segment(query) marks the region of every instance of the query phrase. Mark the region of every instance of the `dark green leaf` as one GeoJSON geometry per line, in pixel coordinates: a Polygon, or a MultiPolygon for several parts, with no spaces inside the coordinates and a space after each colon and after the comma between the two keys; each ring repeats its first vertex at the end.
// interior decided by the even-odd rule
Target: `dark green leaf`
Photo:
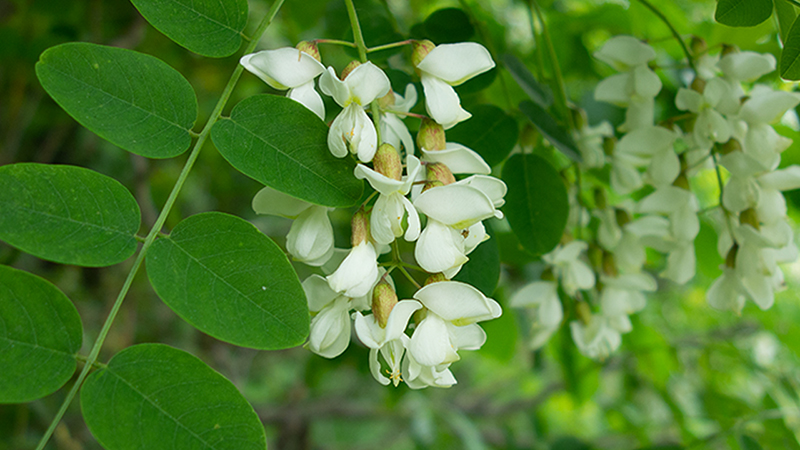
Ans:
{"type": "Polygon", "coordinates": [[[294,100],[284,97],[269,95],[257,95],[240,102],[233,110],[230,118],[217,121],[212,130],[212,139],[222,155],[238,170],[250,177],[277,190],[311,203],[332,207],[345,207],[354,205],[360,200],[364,183],[353,176],[354,164],[350,158],[337,159],[331,154],[327,145],[328,127],[312,112],[294,100]]]}
{"type": "Polygon", "coordinates": [[[140,210],[131,193],[116,180],[88,169],[73,166],[21,163],[0,167],[0,239],[19,249],[41,258],[61,263],[93,267],[112,265],[125,260],[135,252],[137,244],[135,237],[140,225],[140,210]]]}
{"type": "Polygon", "coordinates": [[[169,158],[183,153],[191,143],[190,131],[197,116],[197,101],[191,86],[178,72],[157,58],[129,50],[86,43],[67,43],[45,50],[36,66],[36,73],[43,87],[63,109],[84,126],[105,139],[132,153],[154,158],[169,158]]]}
{"type": "Polygon", "coordinates": [[[473,252],[469,254],[469,260],[461,269],[453,279],[470,284],[481,291],[485,296],[492,296],[498,283],[500,274],[500,264],[498,244],[489,221],[484,221],[486,232],[490,239],[480,244],[473,252]]]}
{"type": "Polygon", "coordinates": [[[508,187],[504,211],[510,226],[523,246],[534,255],[540,255],[551,251],[559,242],[565,228],[569,210],[569,204],[565,185],[558,173],[550,164],[538,156],[517,154],[508,159],[503,167],[502,178],[508,187]]]}
{"type": "Polygon", "coordinates": [[[57,390],[70,379],[76,368],[77,362],[75,355],[81,347],[82,337],[82,327],[79,315],[72,303],[60,290],[45,280],[29,273],[0,265],[0,368],[0,403],[22,403],[43,397],[57,390]]]}
{"type": "Polygon", "coordinates": [[[771,0],[718,0],[715,15],[716,21],[725,25],[736,27],[746,27],[758,25],[768,19],[772,12],[773,6],[771,0]]]}
{"type": "Polygon", "coordinates": [[[795,8],[788,0],[774,0],[775,11],[779,26],[781,41],[785,42],[789,32],[797,16],[795,8]]]}
{"type": "Polygon", "coordinates": [[[513,55],[507,53],[503,58],[503,63],[516,82],[531,99],[544,109],[548,108],[553,102],[552,94],[548,89],[537,82],[531,73],[523,63],[513,55]]]}
{"type": "Polygon", "coordinates": [[[448,141],[462,144],[479,153],[490,166],[494,166],[502,162],[510,153],[517,141],[518,135],[518,127],[516,121],[510,116],[504,113],[502,109],[493,105],[479,105],[470,109],[472,118],[448,131],[447,136],[448,141]]]}
{"type": "Polygon", "coordinates": [[[301,344],[309,333],[309,316],[303,289],[288,259],[279,247],[247,221],[234,216],[216,212],[210,212],[192,216],[179,223],[169,237],[157,240],[147,254],[146,264],[148,276],[155,290],[165,303],[184,319],[202,331],[221,340],[245,347],[264,349],[283,349],[301,344]]]}
{"type": "Polygon", "coordinates": [[[800,80],[800,21],[795,21],[788,33],[784,43],[784,47],[781,53],[780,60],[780,76],[785,79],[790,80],[800,80]]]}
{"type": "Polygon", "coordinates": [[[106,450],[202,450],[266,450],[266,439],[264,429],[253,409],[230,381],[191,354],[160,344],[141,344],[126,349],[115,355],[106,367],[91,374],[83,385],[81,393],[81,406],[85,422],[96,439],[106,450]]]}
{"type": "Polygon", "coordinates": [[[520,103],[519,107],[522,112],[530,119],[533,124],[551,144],[565,155],[574,161],[581,162],[580,154],[574,141],[566,129],[559,125],[553,117],[537,104],[527,100],[520,103]]]}
{"type": "Polygon", "coordinates": [[[456,92],[461,96],[463,96],[475,93],[487,88],[493,83],[497,76],[497,68],[495,67],[470,79],[455,87],[456,92]]]}
{"type": "Polygon", "coordinates": [[[762,450],[761,445],[753,438],[747,435],[743,434],[739,436],[739,443],[742,450],[762,450]]]}
{"type": "Polygon", "coordinates": [[[140,13],[157,29],[182,46],[193,52],[210,57],[224,57],[235,53],[241,45],[241,33],[244,29],[247,21],[248,7],[246,0],[131,0],[140,13]]]}
{"type": "Polygon", "coordinates": [[[464,42],[472,38],[475,33],[475,30],[468,15],[460,9],[456,8],[444,8],[433,12],[426,18],[423,24],[424,30],[427,38],[436,44],[464,42]]]}

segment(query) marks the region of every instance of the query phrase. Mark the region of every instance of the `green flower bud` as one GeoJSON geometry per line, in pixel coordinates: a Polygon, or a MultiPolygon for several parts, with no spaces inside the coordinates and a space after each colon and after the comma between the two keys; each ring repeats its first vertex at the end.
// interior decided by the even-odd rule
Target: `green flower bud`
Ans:
{"type": "Polygon", "coordinates": [[[617,208],[615,211],[615,216],[617,223],[621,228],[631,222],[631,217],[626,210],[617,208]]]}
{"type": "Polygon", "coordinates": [[[740,142],[734,138],[733,138],[723,144],[717,144],[717,149],[722,155],[726,155],[734,151],[741,151],[742,149],[740,142]]]}
{"type": "Polygon", "coordinates": [[[735,268],[736,257],[738,252],[738,245],[739,244],[735,243],[734,244],[726,256],[725,261],[725,266],[732,269],[735,268]]]}
{"type": "Polygon", "coordinates": [[[372,312],[381,328],[385,328],[390,314],[395,305],[398,303],[398,298],[392,286],[382,277],[378,283],[374,288],[372,298],[372,312]]]}
{"type": "Polygon", "coordinates": [[[734,45],[724,44],[723,43],[722,49],[719,57],[723,57],[729,54],[736,53],[740,51],[738,47],[734,45]]]}
{"type": "Polygon", "coordinates": [[[757,213],[754,208],[748,208],[740,213],[739,220],[741,224],[747,224],[752,226],[755,230],[760,230],[760,225],[757,213]]]}
{"type": "Polygon", "coordinates": [[[427,181],[424,186],[422,192],[424,192],[430,189],[435,187],[444,186],[444,185],[445,184],[440,181],[437,180],[433,181],[427,181]]]}
{"type": "Polygon", "coordinates": [[[577,302],[576,307],[576,314],[579,320],[585,325],[589,325],[591,321],[591,309],[589,305],[584,301],[580,301],[582,302],[577,302]]]}
{"type": "Polygon", "coordinates": [[[321,63],[321,58],[317,44],[314,42],[304,41],[300,41],[296,46],[297,49],[301,51],[306,53],[314,58],[321,63]]]}
{"type": "Polygon", "coordinates": [[[609,252],[604,251],[602,258],[602,269],[605,274],[611,277],[615,277],[618,276],[618,272],[613,254],[609,252]]]}
{"type": "Polygon", "coordinates": [[[412,43],[412,48],[413,48],[411,61],[413,66],[415,67],[435,48],[435,44],[429,40],[419,40],[412,43]]]}
{"type": "Polygon", "coordinates": [[[690,186],[689,181],[685,173],[681,172],[678,176],[673,183],[673,186],[689,191],[691,191],[691,187],[690,186]]]}
{"type": "Polygon", "coordinates": [[[616,141],[617,141],[615,137],[604,137],[603,140],[603,151],[606,156],[613,156],[614,152],[614,149],[616,145],[616,141]]]}
{"type": "Polygon", "coordinates": [[[703,38],[696,36],[692,36],[690,43],[691,53],[696,56],[704,53],[708,50],[708,46],[706,42],[703,38]]]}
{"type": "Polygon", "coordinates": [[[441,163],[430,163],[426,165],[427,169],[427,181],[430,182],[440,181],[443,185],[447,185],[455,182],[455,178],[449,168],[445,164],[441,163]]]}
{"type": "Polygon", "coordinates": [[[392,145],[388,143],[384,143],[379,147],[374,156],[372,162],[375,171],[389,178],[399,181],[402,179],[402,162],[399,154],[392,145]]]}
{"type": "Polygon", "coordinates": [[[449,281],[449,279],[445,277],[446,276],[442,273],[434,273],[436,274],[431,274],[426,280],[424,284],[426,286],[433,283],[445,281],[449,281]]]}
{"type": "Polygon", "coordinates": [[[351,72],[362,63],[358,62],[360,61],[353,60],[343,69],[340,75],[340,78],[343,82],[349,74],[351,72]]]}
{"type": "Polygon", "coordinates": [[[369,230],[369,216],[362,206],[353,216],[351,220],[351,245],[354,247],[370,238],[369,230]]]}
{"type": "Polygon", "coordinates": [[[607,206],[605,191],[601,188],[595,188],[593,193],[594,195],[595,207],[598,209],[605,209],[607,206]]]}
{"type": "Polygon", "coordinates": [[[697,92],[702,94],[704,91],[706,85],[706,81],[701,78],[697,77],[695,77],[690,86],[691,89],[697,92]]]}
{"type": "Polygon", "coordinates": [[[378,99],[378,104],[381,109],[388,109],[395,104],[395,93],[390,89],[386,95],[378,99]]]}
{"type": "Polygon", "coordinates": [[[446,148],[446,140],[444,128],[433,120],[429,118],[424,118],[417,135],[417,145],[422,148],[428,151],[443,150],[446,148]]]}

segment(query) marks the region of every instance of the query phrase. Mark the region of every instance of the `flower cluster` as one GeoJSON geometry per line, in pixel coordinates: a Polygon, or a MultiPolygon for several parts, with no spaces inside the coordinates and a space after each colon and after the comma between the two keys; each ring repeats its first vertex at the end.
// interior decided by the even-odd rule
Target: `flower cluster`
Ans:
{"type": "Polygon", "coordinates": [[[415,144],[403,120],[417,101],[417,90],[409,83],[402,96],[394,92],[384,71],[371,62],[352,62],[337,76],[333,67],[323,67],[316,45],[303,42],[298,47],[264,51],[243,57],[240,63],[276,89],[290,89],[287,95],[325,119],[325,109],[313,81],[319,76],[319,89],[343,108],[331,122],[327,144],[334,157],[356,156],[355,178],[366,180],[374,192],[351,217],[351,248],[336,250],[327,208],[300,201],[268,187],[259,192],[252,202],[256,212],[294,219],[286,240],[287,251],[298,261],[320,268],[321,273],[310,276],[303,283],[312,317],[308,349],[324,357],[334,358],[346,350],[353,334],[370,350],[369,367],[375,379],[383,385],[405,383],[412,388],[447,387],[457,383],[448,367],[459,358],[458,351],[479,349],[487,338],[477,323],[501,316],[501,305],[467,283],[451,281],[477,246],[488,238],[482,220],[503,215],[498,208],[503,205],[506,185],[490,175],[491,170],[480,155],[460,144],[446,142],[445,130],[471,117],[462,107],[453,87],[495,66],[487,49],[476,43],[435,45],[429,41],[416,41],[411,59],[423,86],[428,117],[423,117],[415,144]],[[396,268],[419,287],[410,299],[398,300],[391,274],[396,268]],[[414,243],[415,266],[400,260],[396,239],[414,243]],[[421,287],[405,269],[419,270],[427,279],[421,287]],[[392,261],[378,262],[388,252],[392,261]]]}
{"type": "Polygon", "coordinates": [[[722,273],[706,293],[710,306],[740,312],[748,297],[764,310],[772,305],[775,292],[783,287],[783,276],[778,264],[797,260],[798,254],[782,191],[800,188],[800,166],[779,169],[781,152],[792,142],[778,134],[770,124],[800,103],[800,94],[775,90],[759,84],[748,90],[745,85],[776,69],[773,56],[725,49],[722,56],[704,55],[692,85],[678,90],[674,105],[687,114],[655,124],[654,99],[663,85],[649,65],[657,56],[650,46],[628,35],[609,39],[594,56],[621,72],[598,83],[594,98],[626,108],[626,117],[617,137],[607,122],[594,127],[579,125],[573,135],[584,161],[576,169],[587,171],[608,168],[608,185],[598,182],[592,185],[594,202],[587,202],[576,189],[571,192],[574,210],[591,209],[594,220],[584,222],[573,214],[570,226],[592,236],[586,240],[571,239],[569,230],[563,243],[542,259],[548,265],[542,280],[526,285],[513,296],[511,306],[528,308],[533,318],[531,348],[541,347],[560,326],[565,316],[561,298],[571,298],[576,318],[570,325],[573,338],[580,352],[594,359],[605,359],[621,345],[621,335],[632,330],[629,315],[645,308],[646,293],[657,290],[657,280],[645,269],[647,247],[666,255],[666,264],[659,276],[676,284],[685,284],[695,276],[694,241],[700,231],[699,203],[689,180],[709,170],[720,173],[720,203],[709,208],[708,219],[715,223],[719,237],[718,251],[725,260],[722,273]],[[611,204],[607,198],[620,198],[641,190],[645,195],[611,204]]]}

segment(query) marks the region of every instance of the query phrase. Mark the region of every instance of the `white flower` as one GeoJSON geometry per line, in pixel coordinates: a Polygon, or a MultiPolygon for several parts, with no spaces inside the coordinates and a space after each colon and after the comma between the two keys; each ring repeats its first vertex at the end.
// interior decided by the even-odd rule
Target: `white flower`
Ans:
{"type": "Polygon", "coordinates": [[[599,168],[604,166],[605,160],[603,145],[604,138],[614,136],[613,128],[609,122],[605,121],[593,127],[586,124],[579,130],[574,133],[576,145],[581,154],[583,165],[588,168],[599,168]]]}
{"type": "Polygon", "coordinates": [[[621,345],[621,334],[613,324],[613,319],[602,315],[593,315],[588,325],[584,325],[581,321],[571,321],[570,328],[573,339],[580,352],[587,357],[598,360],[604,360],[621,345]]]}
{"type": "Polygon", "coordinates": [[[575,240],[563,246],[559,244],[554,250],[547,254],[542,256],[542,259],[553,267],[553,271],[555,276],[560,279],[564,291],[570,296],[574,296],[578,290],[584,290],[591,289],[595,284],[595,276],[593,271],[586,263],[579,259],[581,254],[588,248],[588,244],[583,241],[575,240]]]}
{"type": "Polygon", "coordinates": [[[795,107],[800,103],[800,94],[791,92],[779,91],[774,91],[764,86],[759,85],[750,92],[750,97],[742,106],[734,121],[734,135],[739,141],[745,154],[751,157],[764,170],[771,170],[776,168],[780,161],[780,153],[791,145],[791,140],[779,135],[770,124],[782,116],[786,111],[795,107]]]}
{"type": "Polygon", "coordinates": [[[716,109],[730,89],[730,85],[721,79],[715,78],[707,82],[702,94],[690,89],[680,88],[676,97],[676,105],[678,109],[691,111],[697,115],[691,135],[695,146],[706,151],[711,149],[714,142],[723,143],[729,140],[732,133],[732,129],[729,123],[716,109]]]}
{"type": "Polygon", "coordinates": [[[404,380],[410,389],[420,389],[428,387],[434,387],[447,388],[457,383],[451,371],[446,367],[442,368],[438,368],[434,366],[426,366],[422,365],[416,361],[411,353],[407,351],[403,364],[402,372],[406,378],[404,380]]]}
{"type": "Polygon", "coordinates": [[[352,248],[350,252],[335,272],[327,277],[331,289],[344,295],[350,297],[361,297],[365,295],[374,287],[378,280],[379,276],[377,262],[377,253],[372,243],[367,240],[365,240],[352,248]]]}
{"type": "Polygon", "coordinates": [[[603,276],[601,280],[604,286],[600,298],[600,302],[602,311],[604,316],[613,317],[623,315],[630,315],[643,309],[646,303],[646,298],[643,292],[652,292],[656,290],[657,286],[656,281],[648,274],[643,272],[639,273],[624,274],[614,277],[603,276]]]}
{"type": "Polygon", "coordinates": [[[257,193],[253,200],[252,205],[255,212],[259,214],[269,214],[295,219],[287,236],[286,246],[290,254],[296,259],[312,266],[320,266],[329,260],[333,253],[334,247],[334,240],[333,229],[328,216],[328,208],[311,204],[275,190],[269,187],[265,187],[257,193]]]}
{"type": "Polygon", "coordinates": [[[470,118],[471,114],[461,108],[459,96],[452,87],[460,84],[475,76],[492,69],[495,65],[489,53],[482,45],[471,42],[448,44],[439,45],[429,52],[416,67],[419,69],[426,99],[426,108],[429,115],[446,129],[450,128],[459,122],[470,118]]]}
{"type": "Polygon", "coordinates": [[[409,343],[408,349],[415,361],[424,366],[443,367],[459,359],[458,349],[471,350],[479,349],[485,341],[486,335],[476,322],[498,318],[502,313],[502,309],[495,300],[485,297],[480,291],[468,284],[454,281],[445,281],[433,283],[423,287],[414,294],[415,298],[427,308],[427,313],[422,321],[418,323],[409,343]]]}
{"type": "Polygon", "coordinates": [[[409,338],[403,333],[412,314],[423,306],[415,300],[403,300],[394,305],[390,313],[385,328],[381,327],[373,314],[363,316],[359,311],[353,314],[356,334],[364,345],[370,348],[370,366],[373,377],[383,385],[388,385],[391,380],[396,387],[400,383],[401,361],[409,338]],[[379,353],[390,368],[390,377],[386,378],[380,371],[379,353]]]}
{"type": "Polygon", "coordinates": [[[275,89],[280,90],[289,90],[287,96],[301,103],[323,120],[325,116],[325,108],[321,97],[314,89],[314,79],[324,72],[324,66],[312,56],[297,49],[288,47],[274,50],[267,50],[243,56],[240,60],[240,64],[275,89]]]}
{"type": "Polygon", "coordinates": [[[536,281],[525,286],[515,293],[510,300],[510,306],[517,308],[527,308],[532,316],[531,338],[528,346],[533,350],[541,348],[558,329],[563,319],[563,308],[557,293],[557,284],[552,281],[536,281]]]}
{"type": "Polygon", "coordinates": [[[423,171],[423,167],[415,156],[409,155],[406,160],[407,174],[402,180],[395,180],[385,176],[362,164],[358,164],[353,172],[357,179],[366,179],[375,190],[380,194],[370,214],[370,230],[373,240],[379,244],[387,245],[403,234],[402,221],[404,214],[408,213],[408,227],[404,237],[408,241],[415,241],[419,236],[421,227],[417,210],[406,197],[419,173],[423,171]]]}
{"type": "Polygon", "coordinates": [[[328,358],[333,358],[341,354],[349,345],[351,330],[351,322],[349,313],[350,309],[368,309],[369,301],[366,295],[359,298],[351,298],[331,290],[326,280],[318,275],[312,275],[303,282],[303,288],[307,297],[309,310],[316,314],[311,321],[308,346],[310,350],[319,355],[328,358]]]}
{"type": "MultiPolygon", "coordinates": [[[[382,141],[391,144],[394,148],[399,150],[401,142],[407,155],[414,155],[414,141],[407,127],[400,116],[391,112],[386,112],[381,115],[380,125],[382,141]]],[[[413,84],[408,83],[403,97],[394,92],[394,103],[390,109],[394,111],[407,113],[417,103],[417,93],[413,84]]]]}
{"type": "Polygon", "coordinates": [[[342,158],[348,154],[347,146],[349,143],[351,152],[356,154],[363,163],[371,161],[377,148],[377,134],[373,123],[363,109],[373,101],[389,93],[390,85],[388,78],[383,71],[369,61],[352,70],[343,81],[338,78],[331,66],[324,72],[320,80],[320,89],[327,95],[332,96],[337,103],[345,109],[334,119],[328,134],[328,145],[334,156],[342,158]]]}

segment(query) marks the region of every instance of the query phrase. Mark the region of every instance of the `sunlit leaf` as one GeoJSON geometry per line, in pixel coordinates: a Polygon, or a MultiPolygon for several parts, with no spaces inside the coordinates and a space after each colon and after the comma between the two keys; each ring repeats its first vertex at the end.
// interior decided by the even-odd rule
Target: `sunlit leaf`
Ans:
{"type": "Polygon", "coordinates": [[[82,325],[77,311],[69,299],[57,288],[45,280],[29,273],[0,265],[0,368],[0,403],[22,403],[43,397],[57,390],[70,379],[77,366],[76,355],[82,344],[82,325]]]}
{"type": "Polygon", "coordinates": [[[737,27],[746,27],[758,25],[768,19],[772,12],[773,6],[771,0],[718,0],[715,15],[716,21],[725,25],[737,27]]]}
{"type": "Polygon", "coordinates": [[[93,267],[116,264],[126,259],[135,252],[137,244],[135,237],[140,225],[140,209],[130,192],[116,180],[88,169],[73,166],[21,163],[0,167],[0,239],[19,249],[41,258],[61,263],[93,267]]]}
{"type": "Polygon", "coordinates": [[[580,162],[581,158],[576,144],[573,139],[565,128],[558,124],[554,118],[536,103],[527,100],[520,103],[519,108],[525,114],[544,137],[557,149],[574,161],[580,162]]]}
{"type": "Polygon", "coordinates": [[[489,165],[494,166],[505,160],[517,142],[518,134],[518,127],[516,121],[499,107],[492,105],[479,105],[470,109],[472,118],[456,126],[447,132],[447,141],[456,142],[464,145],[479,153],[489,165]]]}
{"type": "Polygon", "coordinates": [[[167,305],[188,322],[204,332],[224,341],[246,347],[262,349],[276,349],[292,347],[301,344],[308,334],[309,318],[305,296],[297,276],[282,250],[266,236],[245,220],[224,213],[210,212],[192,216],[179,223],[168,238],[158,239],[147,254],[146,264],[148,276],[157,293],[167,305]]]}
{"type": "Polygon", "coordinates": [[[85,422],[96,439],[106,450],[205,450],[266,450],[266,441],[264,429],[253,409],[231,382],[191,354],[162,344],[142,344],[125,349],[114,356],[105,368],[97,370],[88,377],[81,390],[81,406],[85,422]]]}
{"type": "Polygon", "coordinates": [[[779,68],[781,77],[788,80],[800,80],[800,21],[795,21],[788,33],[784,43],[784,47],[781,53],[780,60],[780,66],[779,68]]]}
{"type": "Polygon", "coordinates": [[[547,253],[558,244],[565,228],[569,210],[566,188],[560,176],[550,164],[538,156],[517,154],[508,159],[503,167],[502,178],[509,188],[505,197],[506,203],[503,210],[512,229],[523,246],[530,252],[536,255],[547,253]]]}
{"type": "Polygon", "coordinates": [[[133,153],[152,158],[169,158],[183,153],[191,143],[190,131],[197,116],[197,101],[192,87],[181,74],[157,58],[130,50],[87,43],[67,43],[50,48],[42,54],[36,66],[36,73],[43,87],[63,109],[85,127],[118,146],[133,153]]]}
{"type": "Polygon", "coordinates": [[[781,41],[785,42],[789,32],[797,16],[795,8],[788,0],[773,0],[774,2],[776,16],[778,20],[781,41]]]}
{"type": "Polygon", "coordinates": [[[131,0],[140,13],[157,29],[182,46],[196,53],[211,57],[224,57],[235,53],[241,45],[241,33],[247,24],[248,6],[246,0],[131,0]]]}
{"type": "Polygon", "coordinates": [[[332,155],[327,145],[328,127],[312,112],[294,100],[284,97],[269,95],[255,95],[237,104],[229,119],[219,120],[212,129],[212,139],[222,155],[238,170],[248,176],[279,191],[314,204],[333,207],[345,207],[354,205],[360,199],[364,183],[353,176],[354,162],[349,158],[338,159],[332,155]]]}

